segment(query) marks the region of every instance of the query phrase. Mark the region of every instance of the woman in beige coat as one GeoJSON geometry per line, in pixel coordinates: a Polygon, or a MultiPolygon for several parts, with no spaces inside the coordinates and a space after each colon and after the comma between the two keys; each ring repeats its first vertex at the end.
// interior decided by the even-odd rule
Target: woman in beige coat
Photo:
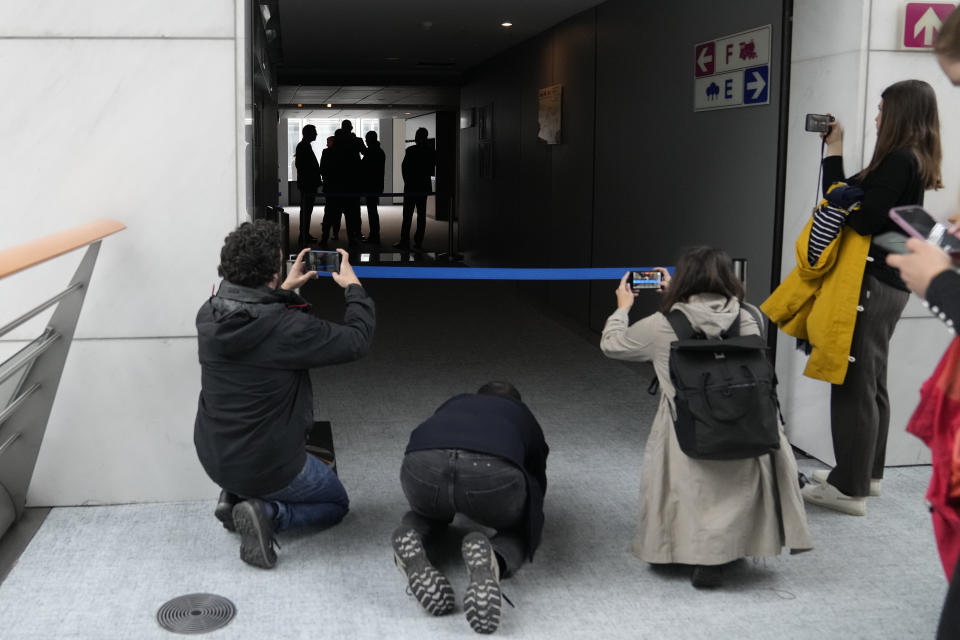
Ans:
{"type": "Polygon", "coordinates": [[[740,306],[744,291],[735,275],[730,258],[722,251],[703,247],[690,250],[680,258],[673,279],[661,268],[665,281],[661,311],[629,325],[628,313],[636,296],[629,288],[625,274],[616,292],[617,308],[606,321],[600,348],[609,358],[652,362],[661,388],[659,407],[647,442],[642,463],[639,526],[633,549],[638,558],[653,564],[670,563],[694,565],[692,580],[694,587],[719,586],[722,581],[722,565],[747,556],[777,556],[784,546],[796,552],[812,548],[799,486],[796,463],[781,425],[779,449],[774,452],[775,464],[771,465],[770,456],[733,460],[706,460],[690,458],[681,451],[675,432],[672,415],[675,392],[669,374],[670,344],[678,339],[664,313],[680,308],[693,327],[709,337],[717,337],[737,320],[742,335],[760,332],[754,317],[740,306]]]}

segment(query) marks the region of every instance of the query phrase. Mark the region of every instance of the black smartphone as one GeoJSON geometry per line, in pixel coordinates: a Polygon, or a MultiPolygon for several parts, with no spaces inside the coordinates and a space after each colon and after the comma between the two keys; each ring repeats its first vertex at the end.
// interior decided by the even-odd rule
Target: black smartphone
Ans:
{"type": "Polygon", "coordinates": [[[929,213],[920,206],[910,205],[891,208],[889,213],[890,217],[911,236],[921,239],[936,245],[952,254],[960,254],[960,239],[948,231],[949,227],[933,218],[929,213]]]}
{"type": "Polygon", "coordinates": [[[341,264],[341,255],[338,251],[312,250],[306,255],[306,266],[308,271],[339,273],[341,264]]]}
{"type": "Polygon", "coordinates": [[[809,132],[825,133],[829,131],[835,120],[833,116],[824,114],[806,114],[805,121],[805,130],[809,132]]]}
{"type": "Polygon", "coordinates": [[[644,289],[660,289],[662,282],[662,273],[658,271],[632,271],[629,280],[631,290],[636,293],[644,289]]]}

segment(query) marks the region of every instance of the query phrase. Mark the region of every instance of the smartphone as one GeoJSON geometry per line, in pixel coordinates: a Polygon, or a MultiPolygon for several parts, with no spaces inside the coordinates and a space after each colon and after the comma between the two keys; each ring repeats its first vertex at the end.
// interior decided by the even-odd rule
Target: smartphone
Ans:
{"type": "Polygon", "coordinates": [[[905,254],[910,252],[905,246],[906,240],[910,237],[901,233],[893,231],[889,231],[872,237],[872,243],[880,247],[890,253],[899,254],[905,254]]]}
{"type": "Polygon", "coordinates": [[[306,255],[306,265],[308,271],[339,273],[341,262],[341,255],[338,251],[312,250],[306,255]]]}
{"type": "Polygon", "coordinates": [[[912,205],[891,208],[889,213],[890,217],[911,236],[924,240],[937,246],[952,254],[960,254],[960,239],[948,232],[949,227],[933,218],[929,213],[919,206],[912,205]]]}
{"type": "Polygon", "coordinates": [[[812,132],[825,133],[829,131],[835,120],[833,116],[824,114],[806,114],[805,121],[805,131],[812,132]]]}
{"type": "Polygon", "coordinates": [[[630,286],[632,291],[636,293],[643,289],[660,289],[662,282],[662,273],[658,271],[632,271],[630,278],[630,286]]]}

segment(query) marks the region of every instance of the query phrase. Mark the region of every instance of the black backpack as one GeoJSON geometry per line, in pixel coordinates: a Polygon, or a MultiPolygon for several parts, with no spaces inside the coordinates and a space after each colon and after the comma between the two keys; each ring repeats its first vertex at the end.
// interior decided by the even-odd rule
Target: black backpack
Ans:
{"type": "MultiPolygon", "coordinates": [[[[679,339],[672,343],[669,359],[670,376],[676,391],[675,402],[676,409],[675,430],[680,447],[687,456],[698,459],[740,459],[761,456],[779,448],[780,442],[775,374],[767,355],[768,349],[762,335],[740,335],[740,315],[718,339],[707,339],[702,332],[696,332],[682,311],[674,309],[666,316],[679,339]]],[[[765,321],[756,310],[745,304],[741,307],[754,316],[763,332],[765,321]]]]}

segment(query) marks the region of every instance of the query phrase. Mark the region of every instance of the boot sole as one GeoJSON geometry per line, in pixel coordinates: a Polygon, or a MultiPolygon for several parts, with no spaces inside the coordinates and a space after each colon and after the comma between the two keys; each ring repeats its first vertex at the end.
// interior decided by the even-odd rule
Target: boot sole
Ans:
{"type": "Polygon", "coordinates": [[[423,608],[432,615],[439,616],[451,612],[455,605],[454,591],[446,576],[430,564],[418,535],[412,530],[395,533],[392,543],[397,565],[406,577],[411,591],[423,608]]]}
{"type": "Polygon", "coordinates": [[[496,631],[500,623],[502,602],[499,578],[491,563],[496,561],[492,547],[487,537],[477,533],[471,533],[464,537],[462,544],[462,555],[467,568],[469,581],[464,598],[464,608],[465,616],[472,629],[477,633],[488,634],[496,631]]]}
{"type": "Polygon", "coordinates": [[[232,515],[236,530],[241,536],[240,557],[246,563],[260,568],[271,569],[276,563],[277,557],[271,543],[271,536],[265,533],[262,525],[254,508],[246,502],[241,502],[234,507],[232,515]]]}

